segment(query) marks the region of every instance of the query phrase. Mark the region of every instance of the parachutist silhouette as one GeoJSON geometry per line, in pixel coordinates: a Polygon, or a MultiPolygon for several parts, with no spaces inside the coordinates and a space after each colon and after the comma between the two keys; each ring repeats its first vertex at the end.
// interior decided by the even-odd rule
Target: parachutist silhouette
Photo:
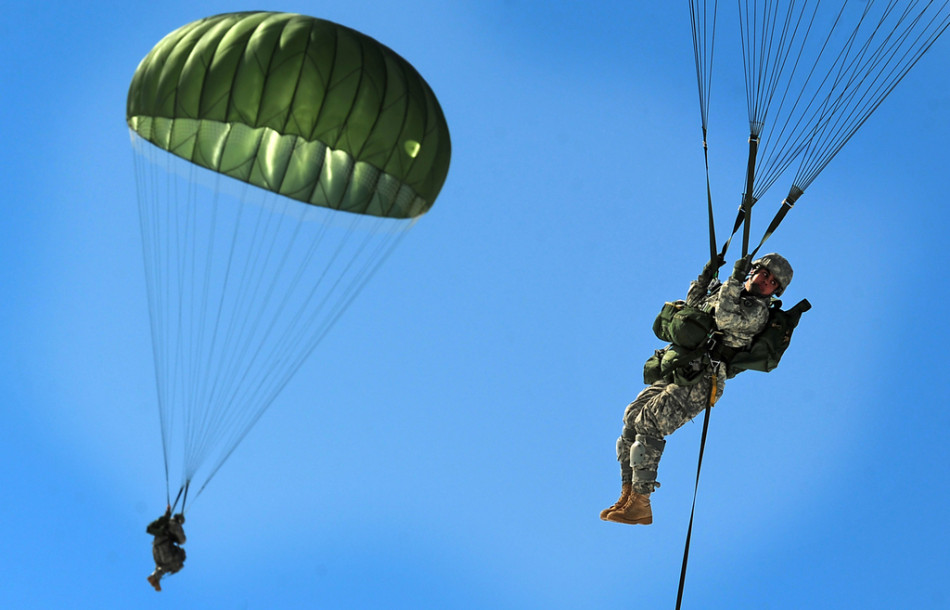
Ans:
{"type": "Polygon", "coordinates": [[[146,532],[154,536],[153,545],[153,556],[156,566],[155,570],[148,576],[147,580],[157,591],[161,591],[160,580],[166,574],[172,574],[178,572],[183,566],[186,556],[184,549],[179,546],[187,541],[182,526],[185,520],[184,515],[180,513],[173,515],[170,504],[165,513],[147,526],[146,532]]]}

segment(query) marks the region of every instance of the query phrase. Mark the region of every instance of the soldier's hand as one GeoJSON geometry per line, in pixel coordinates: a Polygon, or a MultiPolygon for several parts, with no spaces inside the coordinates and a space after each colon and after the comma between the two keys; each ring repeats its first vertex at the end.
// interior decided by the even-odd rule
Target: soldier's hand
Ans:
{"type": "Polygon", "coordinates": [[[744,281],[748,275],[751,265],[752,254],[747,254],[735,262],[732,277],[739,281],[744,281]]]}
{"type": "Polygon", "coordinates": [[[720,253],[716,258],[709,261],[704,266],[702,273],[705,277],[711,278],[717,275],[718,271],[725,263],[725,257],[720,253]]]}

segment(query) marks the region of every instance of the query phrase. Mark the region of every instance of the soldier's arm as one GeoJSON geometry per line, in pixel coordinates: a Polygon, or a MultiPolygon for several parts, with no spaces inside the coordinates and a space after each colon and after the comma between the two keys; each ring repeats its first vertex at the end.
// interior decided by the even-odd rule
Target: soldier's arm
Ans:
{"type": "Polygon", "coordinates": [[[691,306],[696,306],[701,300],[707,296],[711,283],[715,277],[721,263],[718,261],[714,262],[710,260],[704,267],[703,271],[698,275],[697,279],[691,282],[686,299],[686,303],[691,306]]]}
{"type": "Polygon", "coordinates": [[[717,325],[721,328],[729,326],[729,322],[740,316],[742,309],[740,299],[740,295],[744,285],[734,277],[730,277],[719,289],[719,297],[716,311],[717,325]],[[722,318],[720,323],[720,314],[722,318]]]}
{"type": "Polygon", "coordinates": [[[173,520],[169,522],[169,526],[168,530],[171,537],[179,544],[184,544],[186,541],[185,533],[184,533],[182,525],[177,521],[173,520]]]}

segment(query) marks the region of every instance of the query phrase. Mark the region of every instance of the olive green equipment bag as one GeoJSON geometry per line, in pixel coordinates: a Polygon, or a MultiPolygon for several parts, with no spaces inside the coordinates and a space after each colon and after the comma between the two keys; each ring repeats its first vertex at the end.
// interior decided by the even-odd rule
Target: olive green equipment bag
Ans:
{"type": "Polygon", "coordinates": [[[697,382],[701,375],[701,370],[688,365],[706,354],[710,337],[716,329],[713,315],[701,309],[687,305],[685,301],[679,300],[672,302],[666,302],[654,322],[653,329],[657,337],[671,344],[662,350],[657,350],[644,366],[644,383],[651,384],[663,378],[678,385],[690,385],[697,382]]]}
{"type": "Polygon", "coordinates": [[[654,322],[653,329],[657,337],[664,341],[688,350],[695,350],[704,345],[711,334],[716,330],[715,321],[713,315],[701,309],[687,305],[685,301],[680,300],[672,302],[666,302],[654,322]]]}
{"type": "Polygon", "coordinates": [[[716,330],[713,315],[688,305],[683,301],[667,302],[654,322],[654,331],[660,339],[672,343],[667,348],[656,351],[644,366],[644,383],[651,384],[662,379],[681,385],[689,385],[699,380],[701,371],[687,365],[702,357],[707,356],[727,363],[729,379],[746,370],[769,372],[777,367],[790,342],[791,337],[800,320],[802,314],[811,308],[811,304],[805,298],[787,311],[781,309],[782,301],[775,299],[769,309],[769,319],[765,328],[755,336],[747,349],[736,351],[724,346],[714,346],[710,355],[707,348],[710,344],[708,340],[716,330]]]}
{"type": "Polygon", "coordinates": [[[793,332],[799,322],[801,315],[810,309],[812,305],[805,298],[787,311],[781,309],[781,301],[775,300],[769,310],[769,321],[764,330],[754,337],[748,349],[736,352],[728,360],[728,376],[732,377],[742,371],[751,370],[769,372],[777,367],[781,358],[788,346],[793,332]]]}
{"type": "Polygon", "coordinates": [[[656,350],[653,356],[649,358],[645,364],[643,374],[645,384],[649,385],[663,379],[681,386],[691,385],[699,381],[702,371],[702,366],[697,369],[688,365],[706,355],[706,349],[704,345],[694,350],[689,350],[680,346],[672,344],[663,349],[656,350]]]}

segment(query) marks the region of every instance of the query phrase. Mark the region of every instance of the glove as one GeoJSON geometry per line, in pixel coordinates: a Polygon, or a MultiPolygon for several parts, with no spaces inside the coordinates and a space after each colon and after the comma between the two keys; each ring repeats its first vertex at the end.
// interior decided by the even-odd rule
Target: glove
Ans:
{"type": "Polygon", "coordinates": [[[735,262],[732,278],[733,278],[741,282],[745,280],[751,267],[751,260],[752,256],[751,254],[747,254],[735,262]]]}
{"type": "Polygon", "coordinates": [[[716,276],[720,267],[722,267],[725,263],[724,255],[720,254],[715,258],[706,263],[701,274],[706,278],[710,279],[716,276]]]}

